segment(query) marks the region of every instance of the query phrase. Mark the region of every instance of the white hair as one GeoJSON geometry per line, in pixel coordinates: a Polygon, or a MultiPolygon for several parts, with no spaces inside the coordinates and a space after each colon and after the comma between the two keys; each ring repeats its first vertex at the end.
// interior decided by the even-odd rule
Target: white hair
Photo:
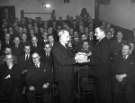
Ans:
{"type": "Polygon", "coordinates": [[[60,37],[66,34],[68,34],[70,33],[66,30],[60,30],[58,34],[59,38],[60,37]]]}

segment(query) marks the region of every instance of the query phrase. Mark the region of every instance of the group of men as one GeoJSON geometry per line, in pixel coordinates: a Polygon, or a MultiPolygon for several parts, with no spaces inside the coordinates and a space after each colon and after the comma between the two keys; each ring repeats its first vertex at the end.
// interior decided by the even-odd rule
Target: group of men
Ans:
{"type": "Polygon", "coordinates": [[[54,67],[56,71],[56,77],[58,80],[60,84],[59,83],[59,88],[61,96],[62,100],[61,98],[62,103],[72,103],[72,101],[71,97],[73,93],[71,90],[72,87],[73,69],[75,63],[81,63],[90,62],[90,64],[94,65],[94,69],[96,80],[97,95],[98,103],[133,103],[135,102],[134,98],[135,90],[134,82],[135,84],[134,76],[135,78],[135,68],[134,70],[135,64],[135,57],[131,44],[127,42],[123,43],[120,52],[117,54],[113,54],[113,47],[110,41],[106,38],[106,34],[104,28],[98,26],[95,30],[95,34],[96,38],[98,41],[93,50],[92,54],[88,60],[84,60],[79,61],[76,59],[76,55],[74,56],[69,50],[66,46],[66,45],[70,39],[70,36],[68,32],[64,30],[60,32],[59,33],[60,38],[59,43],[55,45],[52,51],[54,63],[54,67]]]}
{"type": "Polygon", "coordinates": [[[31,57],[29,55],[29,46],[24,47],[28,55],[23,56],[25,61],[30,57],[32,61],[32,63],[24,62],[20,60],[19,62],[23,62],[21,67],[14,62],[13,55],[9,54],[5,55],[5,62],[0,68],[2,68],[0,71],[0,80],[2,84],[0,86],[1,88],[5,88],[0,93],[0,101],[12,101],[9,103],[15,103],[19,101],[21,102],[22,96],[21,94],[24,93],[27,95],[28,101],[29,103],[46,102],[48,103],[51,102],[50,94],[52,82],[52,74],[54,78],[58,83],[58,87],[57,89],[60,96],[60,103],[73,103],[74,98],[74,83],[73,79],[74,73],[74,67],[76,63],[83,63],[88,62],[93,65],[93,69],[95,74],[96,80],[97,99],[98,103],[135,103],[134,96],[135,85],[134,87],[135,79],[134,81],[135,74],[135,60],[133,52],[131,50],[131,46],[129,43],[125,43],[122,45],[121,52],[117,55],[112,55],[113,48],[110,42],[106,37],[105,30],[101,27],[96,27],[94,36],[95,35],[98,41],[95,46],[89,58],[86,58],[86,55],[80,56],[81,59],[78,59],[79,54],[72,54],[71,49],[67,46],[71,38],[70,34],[67,30],[63,29],[58,32],[59,41],[54,43],[53,47],[51,52],[52,58],[53,69],[48,69],[48,66],[44,65],[41,61],[40,55],[36,52],[32,53],[31,57]],[[39,100],[37,99],[38,95],[40,98],[39,100]],[[30,66],[27,65],[30,64],[30,66]]]}

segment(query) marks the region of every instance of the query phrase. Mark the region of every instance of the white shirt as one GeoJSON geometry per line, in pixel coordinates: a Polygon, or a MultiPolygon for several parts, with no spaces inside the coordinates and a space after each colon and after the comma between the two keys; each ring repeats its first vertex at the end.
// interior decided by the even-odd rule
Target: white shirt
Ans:
{"type": "Polygon", "coordinates": [[[25,54],[25,60],[28,59],[29,59],[30,55],[31,54],[25,54]]]}
{"type": "Polygon", "coordinates": [[[34,65],[37,66],[35,67],[40,68],[40,62],[34,65]]]}

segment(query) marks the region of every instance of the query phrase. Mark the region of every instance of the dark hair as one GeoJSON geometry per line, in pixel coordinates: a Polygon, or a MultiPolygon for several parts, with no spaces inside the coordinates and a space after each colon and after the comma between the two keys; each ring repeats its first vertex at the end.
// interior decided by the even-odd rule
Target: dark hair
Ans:
{"type": "Polygon", "coordinates": [[[106,33],[106,31],[104,27],[101,26],[97,28],[99,28],[99,29],[105,33],[106,33]]]}

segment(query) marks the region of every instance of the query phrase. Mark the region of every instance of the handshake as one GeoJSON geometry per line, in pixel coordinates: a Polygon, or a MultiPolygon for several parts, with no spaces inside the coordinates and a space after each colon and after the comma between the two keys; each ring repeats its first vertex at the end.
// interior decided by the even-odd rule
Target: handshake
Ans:
{"type": "Polygon", "coordinates": [[[85,53],[83,52],[79,52],[75,55],[75,59],[76,63],[85,63],[90,62],[90,59],[88,59],[88,55],[85,53]]]}

